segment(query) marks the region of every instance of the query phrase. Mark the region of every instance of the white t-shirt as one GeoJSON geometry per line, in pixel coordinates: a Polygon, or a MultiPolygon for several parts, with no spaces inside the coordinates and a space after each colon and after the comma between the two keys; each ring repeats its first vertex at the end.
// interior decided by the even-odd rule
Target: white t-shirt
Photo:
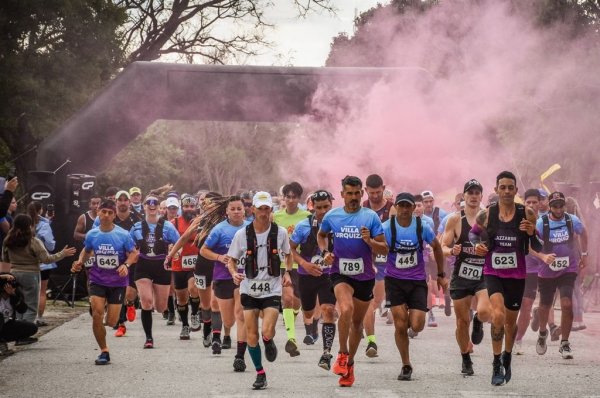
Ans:
{"type": "MultiPolygon", "coordinates": [[[[282,295],[282,276],[273,277],[268,274],[268,258],[267,245],[269,229],[264,232],[256,235],[257,241],[257,251],[256,258],[259,271],[257,276],[253,279],[245,278],[240,285],[240,294],[247,294],[253,297],[259,298],[263,298],[282,295]]],[[[228,252],[229,257],[239,260],[238,266],[239,270],[244,268],[247,249],[247,243],[246,228],[242,228],[236,232],[228,252]]],[[[278,227],[277,245],[282,262],[286,261],[284,256],[290,253],[290,246],[287,232],[283,227],[278,227]]]]}

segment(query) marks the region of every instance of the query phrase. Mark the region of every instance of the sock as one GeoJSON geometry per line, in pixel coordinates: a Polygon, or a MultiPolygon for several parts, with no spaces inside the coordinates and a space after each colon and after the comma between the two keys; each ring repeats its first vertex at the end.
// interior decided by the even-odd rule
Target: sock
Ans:
{"type": "Polygon", "coordinates": [[[306,335],[309,336],[307,335],[311,335],[313,334],[312,331],[312,325],[313,327],[312,323],[310,324],[304,324],[305,328],[306,335]]]}
{"type": "Polygon", "coordinates": [[[220,341],[220,337],[222,325],[222,321],[221,314],[220,312],[211,312],[212,334],[213,332],[213,341],[220,341]]]}
{"type": "Polygon", "coordinates": [[[287,338],[290,339],[295,339],[295,321],[294,310],[292,309],[283,309],[283,314],[284,322],[286,329],[287,338]]]}
{"type": "Polygon", "coordinates": [[[263,343],[266,345],[270,344],[272,341],[272,339],[267,338],[264,336],[262,336],[263,343]]]}
{"type": "Polygon", "coordinates": [[[318,329],[319,319],[315,318],[313,318],[312,329],[312,336],[318,336],[318,329]]]}
{"type": "Polygon", "coordinates": [[[331,351],[334,339],[335,339],[336,325],[335,323],[323,323],[322,326],[323,345],[323,349],[327,351],[331,351]]]}
{"type": "Polygon", "coordinates": [[[245,342],[238,341],[237,344],[237,352],[235,356],[236,358],[240,358],[242,359],[244,358],[247,346],[247,343],[245,342]]]}
{"type": "Polygon", "coordinates": [[[464,362],[471,362],[470,354],[468,352],[466,353],[461,353],[462,358],[464,362]]]}
{"type": "Polygon", "coordinates": [[[141,318],[144,331],[146,335],[146,339],[152,339],[152,310],[146,310],[142,309],[141,314],[141,318]]]}
{"type": "Polygon", "coordinates": [[[209,308],[208,310],[202,309],[201,312],[202,319],[203,325],[203,337],[206,338],[210,335],[212,327],[211,318],[211,311],[209,308]]]}
{"type": "Polygon", "coordinates": [[[496,363],[500,363],[501,361],[501,354],[494,354],[494,358],[493,362],[496,363]]]}
{"type": "Polygon", "coordinates": [[[253,347],[248,345],[248,351],[255,367],[257,372],[259,372],[263,370],[260,345],[256,344],[258,345],[253,347]]]}
{"type": "Polygon", "coordinates": [[[127,307],[124,305],[122,305],[119,317],[118,322],[119,325],[124,324],[126,321],[126,315],[127,307]]]}
{"type": "Polygon", "coordinates": [[[173,296],[169,295],[168,298],[168,311],[170,314],[174,314],[175,311],[174,304],[173,296]]]}
{"type": "Polygon", "coordinates": [[[190,297],[191,313],[192,315],[196,315],[197,314],[199,309],[200,301],[199,297],[190,297]]]}
{"type": "Polygon", "coordinates": [[[367,343],[371,343],[371,342],[376,344],[376,339],[375,335],[368,335],[367,338],[367,343]]]}
{"type": "Polygon", "coordinates": [[[177,310],[180,316],[181,320],[183,326],[189,326],[188,319],[188,307],[187,302],[184,306],[177,304],[177,310]]]}

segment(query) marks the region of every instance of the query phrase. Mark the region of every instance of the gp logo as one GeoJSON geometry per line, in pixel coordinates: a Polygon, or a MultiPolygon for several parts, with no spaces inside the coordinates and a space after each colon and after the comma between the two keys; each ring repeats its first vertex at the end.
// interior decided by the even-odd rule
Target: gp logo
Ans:
{"type": "Polygon", "coordinates": [[[84,182],[81,187],[82,187],[83,190],[89,190],[93,188],[95,184],[93,181],[88,181],[90,182],[84,182]]]}
{"type": "Polygon", "coordinates": [[[47,199],[51,197],[51,193],[49,192],[35,192],[31,194],[31,199],[39,201],[42,200],[47,199]]]}

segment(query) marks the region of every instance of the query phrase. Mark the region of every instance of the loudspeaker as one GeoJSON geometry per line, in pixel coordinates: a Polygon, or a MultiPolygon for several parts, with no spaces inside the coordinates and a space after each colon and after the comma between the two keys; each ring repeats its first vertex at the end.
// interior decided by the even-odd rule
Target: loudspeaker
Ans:
{"type": "Polygon", "coordinates": [[[94,176],[83,174],[69,174],[67,177],[68,213],[82,214],[81,213],[88,210],[90,198],[95,194],[96,181],[96,177],[94,176]]]}
{"type": "Polygon", "coordinates": [[[45,207],[49,204],[54,204],[56,200],[56,184],[56,177],[54,172],[44,171],[28,171],[28,191],[30,199],[41,202],[45,207]]]}

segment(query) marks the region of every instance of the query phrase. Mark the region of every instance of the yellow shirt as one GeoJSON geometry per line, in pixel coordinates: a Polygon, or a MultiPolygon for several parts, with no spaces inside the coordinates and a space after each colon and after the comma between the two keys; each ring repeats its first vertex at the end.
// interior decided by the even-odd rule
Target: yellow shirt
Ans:
{"type": "MultiPolygon", "coordinates": [[[[310,216],[311,213],[309,211],[300,208],[293,214],[288,214],[285,209],[279,210],[273,214],[273,220],[277,225],[282,227],[286,229],[290,238],[293,233],[296,224],[310,216]]],[[[298,264],[294,262],[292,267],[297,270],[298,264]]],[[[286,264],[282,263],[281,267],[285,269],[285,265],[286,264]]]]}

